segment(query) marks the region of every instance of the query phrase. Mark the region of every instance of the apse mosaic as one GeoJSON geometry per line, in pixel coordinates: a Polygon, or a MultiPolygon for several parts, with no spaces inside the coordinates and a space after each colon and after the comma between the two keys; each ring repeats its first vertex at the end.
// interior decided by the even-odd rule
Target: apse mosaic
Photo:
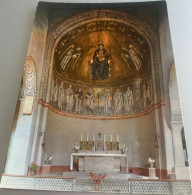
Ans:
{"type": "Polygon", "coordinates": [[[51,89],[50,104],[55,108],[66,113],[96,116],[104,116],[127,115],[142,112],[150,108],[153,104],[152,69],[150,55],[151,57],[149,46],[145,38],[133,28],[122,23],[108,20],[109,21],[97,21],[83,24],[65,34],[58,43],[54,52],[53,71],[54,75],[52,79],[51,89]]]}
{"type": "Polygon", "coordinates": [[[151,72],[151,64],[149,47],[144,37],[139,34],[136,30],[124,24],[111,21],[99,21],[82,25],[64,35],[59,42],[55,50],[54,61],[54,70],[60,77],[80,83],[85,83],[94,85],[119,84],[127,82],[151,72]]]}
{"type": "Polygon", "coordinates": [[[122,85],[118,87],[93,87],[89,86],[89,87],[74,85],[70,83],[59,80],[53,76],[52,81],[50,100],[50,104],[55,108],[61,111],[69,113],[78,114],[97,116],[127,115],[136,113],[144,111],[150,108],[153,104],[153,99],[151,78],[147,77],[143,79],[139,78],[133,81],[133,83],[127,84],[122,85]]]}

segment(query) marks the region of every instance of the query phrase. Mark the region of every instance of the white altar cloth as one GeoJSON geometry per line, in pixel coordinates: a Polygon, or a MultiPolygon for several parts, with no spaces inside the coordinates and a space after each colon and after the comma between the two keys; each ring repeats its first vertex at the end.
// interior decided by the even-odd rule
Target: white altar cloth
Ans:
{"type": "Polygon", "coordinates": [[[126,154],[120,154],[104,153],[72,153],[71,156],[70,169],[72,172],[73,168],[73,160],[75,156],[78,157],[118,157],[122,158],[122,157],[126,159],[126,173],[128,173],[128,155],[126,154]]]}

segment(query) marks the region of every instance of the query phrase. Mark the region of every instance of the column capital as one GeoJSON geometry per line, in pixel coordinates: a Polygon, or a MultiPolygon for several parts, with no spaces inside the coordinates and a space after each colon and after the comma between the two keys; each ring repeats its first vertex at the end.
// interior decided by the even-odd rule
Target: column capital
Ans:
{"type": "Polygon", "coordinates": [[[175,131],[180,133],[181,131],[183,126],[183,122],[182,121],[178,121],[176,122],[171,122],[172,131],[175,131]]]}

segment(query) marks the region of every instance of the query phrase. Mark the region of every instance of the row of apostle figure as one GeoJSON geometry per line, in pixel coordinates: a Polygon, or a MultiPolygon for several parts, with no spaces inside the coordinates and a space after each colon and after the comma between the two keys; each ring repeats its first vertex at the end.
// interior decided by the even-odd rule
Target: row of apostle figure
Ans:
{"type": "MultiPolygon", "coordinates": [[[[95,101],[97,98],[97,106],[100,106],[100,102],[99,104],[98,101],[102,101],[103,108],[103,112],[106,114],[112,114],[112,102],[114,106],[113,110],[114,114],[120,114],[122,113],[122,109],[124,109],[126,113],[131,113],[133,107],[134,101],[136,101],[137,97],[134,98],[133,93],[130,87],[131,86],[128,86],[125,92],[121,92],[120,89],[116,89],[115,94],[114,92],[113,98],[110,89],[105,89],[104,94],[101,98],[99,93],[99,97],[94,95],[94,90],[90,87],[86,93],[84,95],[81,88],[74,92],[70,83],[68,87],[65,91],[63,84],[63,82],[61,82],[59,87],[57,81],[54,86],[54,81],[52,85],[51,101],[55,104],[57,104],[57,107],[61,110],[62,110],[64,102],[66,102],[66,111],[68,112],[72,112],[74,107],[75,113],[81,113],[82,111],[84,98],[85,98],[86,104],[86,108],[88,112],[92,113],[96,105],[95,106],[95,101]]],[[[143,84],[142,87],[142,98],[144,103],[144,109],[145,109],[151,100],[151,95],[150,88],[143,84]]]]}

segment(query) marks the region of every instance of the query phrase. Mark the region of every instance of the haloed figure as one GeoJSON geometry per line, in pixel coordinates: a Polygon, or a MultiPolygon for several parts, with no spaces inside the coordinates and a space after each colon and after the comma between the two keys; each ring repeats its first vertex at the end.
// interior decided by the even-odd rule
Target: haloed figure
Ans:
{"type": "Polygon", "coordinates": [[[57,102],[58,94],[58,85],[56,80],[56,84],[54,88],[53,102],[57,103],[55,102],[57,102]]]}
{"type": "Polygon", "coordinates": [[[99,47],[95,52],[93,57],[93,61],[91,65],[91,69],[92,77],[93,80],[96,80],[100,78],[101,79],[107,79],[109,76],[109,69],[108,58],[109,56],[107,50],[104,49],[104,43],[100,42],[99,41],[98,46],[99,47]]]}
{"type": "Polygon", "coordinates": [[[92,114],[94,107],[94,102],[95,98],[94,97],[93,90],[90,88],[85,97],[86,99],[87,106],[87,110],[91,112],[92,114]]]}
{"type": "Polygon", "coordinates": [[[127,90],[124,94],[124,105],[127,112],[130,113],[132,111],[133,101],[133,94],[129,86],[128,85],[127,90]]]}
{"type": "Polygon", "coordinates": [[[59,93],[58,98],[58,105],[59,109],[63,110],[62,109],[62,106],[64,102],[64,91],[63,82],[61,82],[61,84],[59,88],[59,92],[57,93],[59,93]]]}
{"type": "Polygon", "coordinates": [[[112,97],[110,93],[110,91],[111,90],[107,89],[106,88],[105,93],[103,97],[104,105],[104,113],[107,114],[109,113],[110,115],[111,111],[111,105],[112,97]]]}
{"type": "Polygon", "coordinates": [[[122,94],[118,88],[113,98],[115,101],[115,114],[120,114],[121,110],[122,110],[123,102],[123,98],[122,94]]]}
{"type": "Polygon", "coordinates": [[[66,90],[67,100],[67,111],[70,112],[72,111],[73,105],[73,95],[72,86],[73,85],[69,84],[69,88],[66,90]]]}
{"type": "Polygon", "coordinates": [[[75,94],[75,102],[76,100],[75,105],[75,112],[78,113],[79,111],[79,114],[82,109],[82,105],[83,95],[81,88],[79,88],[79,89],[75,94]]]}

